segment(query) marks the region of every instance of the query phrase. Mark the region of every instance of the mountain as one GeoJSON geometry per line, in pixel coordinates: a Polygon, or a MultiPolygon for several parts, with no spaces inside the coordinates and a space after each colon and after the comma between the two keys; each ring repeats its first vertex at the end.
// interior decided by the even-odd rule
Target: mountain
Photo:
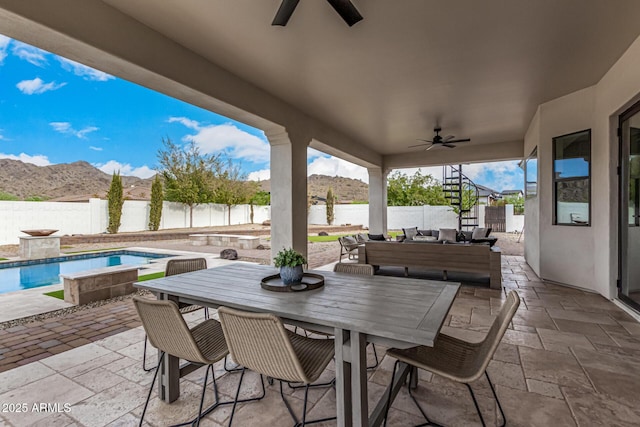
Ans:
{"type": "MultiPolygon", "coordinates": [[[[331,187],[339,202],[368,201],[368,184],[356,179],[335,176],[317,175],[308,176],[308,191],[312,198],[322,204],[325,202],[328,189],[331,187]]],[[[259,183],[261,187],[264,191],[270,191],[270,180],[266,180],[259,183]]]]}
{"type": "MultiPolygon", "coordinates": [[[[35,196],[55,201],[86,201],[92,197],[105,198],[110,185],[112,176],[101,171],[85,161],[78,161],[73,163],[44,166],[38,166],[16,160],[6,159],[0,159],[0,192],[8,193],[23,199],[35,196]]],[[[327,190],[331,187],[340,202],[347,202],[368,200],[368,185],[362,181],[349,178],[320,175],[313,175],[308,178],[309,193],[315,201],[323,204],[326,198],[327,190]]],[[[134,200],[148,200],[150,196],[152,179],[141,179],[136,177],[122,176],[125,197],[134,200]]],[[[260,182],[261,188],[266,191],[270,191],[270,180],[260,182]]]]}
{"type": "MultiPolygon", "coordinates": [[[[38,166],[16,160],[6,159],[0,159],[0,191],[14,195],[22,199],[35,196],[47,199],[82,201],[94,196],[104,198],[111,182],[111,175],[104,173],[87,162],[82,161],[66,164],[60,164],[45,166],[38,166]]],[[[122,176],[125,197],[132,199],[148,199],[150,194],[151,179],[141,179],[136,177],[122,176]]]]}

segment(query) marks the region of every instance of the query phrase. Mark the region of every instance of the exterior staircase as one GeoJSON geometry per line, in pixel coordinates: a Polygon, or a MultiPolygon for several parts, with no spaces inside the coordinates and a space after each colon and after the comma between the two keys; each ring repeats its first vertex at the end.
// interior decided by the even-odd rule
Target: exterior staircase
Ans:
{"type": "Polygon", "coordinates": [[[449,199],[450,203],[458,213],[458,231],[468,231],[479,226],[479,210],[478,205],[479,193],[478,188],[474,182],[462,173],[462,165],[445,165],[443,168],[443,190],[445,198],[449,199]]]}

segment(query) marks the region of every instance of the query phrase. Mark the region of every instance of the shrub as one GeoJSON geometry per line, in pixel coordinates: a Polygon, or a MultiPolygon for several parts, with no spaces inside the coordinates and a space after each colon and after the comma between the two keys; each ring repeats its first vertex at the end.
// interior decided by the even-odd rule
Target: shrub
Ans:
{"type": "Polygon", "coordinates": [[[149,229],[156,232],[159,228],[162,214],[163,200],[163,186],[159,176],[157,174],[152,184],[151,193],[150,209],[149,218],[149,229]]]}
{"type": "Polygon", "coordinates": [[[114,172],[109,190],[107,194],[108,203],[109,219],[107,231],[113,234],[117,233],[121,223],[122,209],[124,201],[123,194],[123,187],[121,178],[119,173],[114,172]]]}

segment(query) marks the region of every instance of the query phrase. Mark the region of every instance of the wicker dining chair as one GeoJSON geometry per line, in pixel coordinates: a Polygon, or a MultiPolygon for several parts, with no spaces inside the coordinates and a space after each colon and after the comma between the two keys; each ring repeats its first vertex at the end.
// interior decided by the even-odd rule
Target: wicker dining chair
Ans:
{"type": "MultiPolygon", "coordinates": [[[[392,385],[399,362],[403,362],[413,367],[429,371],[443,377],[466,385],[471,395],[474,404],[483,426],[486,425],[474,393],[470,384],[485,375],[502,418],[501,427],[506,426],[506,418],[499,400],[486,369],[505,333],[520,303],[520,299],[516,291],[510,291],[498,315],[494,320],[485,338],[480,342],[468,342],[442,333],[438,336],[434,347],[419,346],[407,349],[391,349],[387,351],[388,355],[397,359],[394,368],[391,383],[392,385]]],[[[421,426],[434,424],[429,419],[411,391],[411,379],[408,388],[410,396],[428,423],[421,426]]],[[[386,407],[385,426],[390,405],[391,394],[389,394],[386,407]]],[[[412,374],[415,369],[411,369],[412,374]]]]}
{"type": "MultiPolygon", "coordinates": [[[[190,258],[188,259],[172,259],[167,262],[165,269],[165,277],[201,270],[207,269],[207,262],[205,258],[190,258]]],[[[179,309],[182,314],[186,314],[203,308],[201,306],[182,303],[179,303],[179,309]]],[[[147,338],[146,335],[143,348],[143,370],[147,371],[147,372],[153,369],[153,367],[146,368],[146,362],[147,338]]],[[[205,319],[209,319],[209,314],[208,307],[204,307],[204,313],[205,319]]]]}
{"type": "MultiPolygon", "coordinates": [[[[334,339],[312,339],[294,333],[286,329],[278,316],[270,313],[254,313],[241,311],[225,307],[219,307],[218,313],[228,348],[234,361],[243,367],[235,397],[237,402],[246,368],[252,370],[273,379],[279,380],[281,397],[296,426],[304,426],[308,424],[333,420],[335,417],[306,421],[309,385],[318,379],[334,356],[334,339]],[[301,422],[296,416],[283,392],[283,382],[302,383],[306,386],[301,422]]],[[[234,403],[228,426],[231,427],[236,407],[234,403]]]]}
{"type": "Polygon", "coordinates": [[[133,302],[149,340],[161,353],[139,423],[141,427],[159,370],[164,358],[168,354],[198,364],[207,365],[199,407],[198,414],[194,419],[178,425],[192,425],[199,426],[200,420],[206,415],[221,404],[218,393],[213,364],[227,356],[228,350],[220,323],[212,319],[208,319],[194,327],[189,329],[176,303],[172,301],[164,300],[160,301],[137,297],[133,297],[133,302]],[[213,380],[215,403],[203,411],[203,406],[208,377],[210,369],[213,380]]]}

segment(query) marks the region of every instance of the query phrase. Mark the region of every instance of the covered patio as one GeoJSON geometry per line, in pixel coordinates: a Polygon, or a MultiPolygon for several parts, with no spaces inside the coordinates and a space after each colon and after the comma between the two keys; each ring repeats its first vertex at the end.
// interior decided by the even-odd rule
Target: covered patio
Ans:
{"type": "MultiPolygon", "coordinates": [[[[516,289],[524,300],[488,368],[510,426],[547,426],[636,425],[640,413],[634,399],[640,391],[640,372],[637,359],[640,342],[640,327],[636,321],[603,297],[582,291],[541,282],[521,257],[504,257],[503,268],[505,289],[516,289]]],[[[0,413],[0,426],[128,426],[137,425],[153,373],[141,370],[143,330],[139,327],[0,374],[0,402],[43,403],[58,404],[59,412],[0,413]],[[64,403],[70,404],[70,411],[64,411],[64,403]]],[[[423,372],[415,395],[434,421],[446,425],[481,425],[465,386],[423,372]]],[[[481,339],[504,298],[504,292],[463,286],[447,318],[442,332],[465,339],[481,339]]],[[[163,426],[189,419],[197,413],[204,367],[181,380],[183,392],[179,400],[170,405],[153,396],[144,425],[163,426]]],[[[241,405],[233,424],[239,426],[269,425],[288,425],[290,418],[278,394],[277,385],[268,386],[265,400],[241,405]]],[[[422,423],[422,417],[403,388],[393,404],[388,425],[400,427],[422,423]]],[[[317,388],[310,393],[312,418],[328,416],[335,412],[335,391],[331,388],[317,388]]],[[[378,399],[390,381],[393,359],[385,357],[378,368],[368,376],[370,402],[378,399]]],[[[215,368],[219,388],[224,399],[232,399],[240,375],[226,373],[219,362],[215,368]]],[[[482,409],[490,424],[495,422],[495,407],[485,381],[474,383],[482,409]]],[[[226,426],[230,412],[229,405],[214,411],[201,422],[201,426],[226,426]]],[[[258,376],[250,373],[242,392],[258,393],[260,388],[258,376]]],[[[302,411],[302,392],[285,389],[296,411],[302,411]]],[[[331,363],[319,380],[328,381],[336,374],[331,363]]],[[[202,313],[191,313],[187,319],[193,324],[201,321],[202,313]]],[[[149,349],[147,356],[152,359],[156,351],[149,349]]],[[[211,402],[213,393],[209,391],[207,403],[211,402]]]]}
{"type": "MultiPolygon", "coordinates": [[[[635,398],[640,390],[640,331],[636,313],[619,300],[626,282],[622,258],[628,254],[627,239],[618,240],[628,218],[617,208],[622,199],[620,172],[621,117],[640,99],[640,26],[640,2],[630,0],[613,3],[603,0],[540,2],[520,1],[390,2],[382,0],[354,1],[365,20],[349,28],[325,1],[301,2],[286,28],[269,25],[281,1],[188,0],[159,2],[151,0],[69,0],[64,2],[0,0],[0,33],[264,130],[271,147],[272,252],[290,246],[303,254],[307,253],[307,149],[311,147],[368,168],[369,175],[369,224],[371,233],[387,232],[386,178],[392,169],[535,158],[535,190],[526,200],[525,257],[503,257],[503,291],[463,287],[446,319],[444,332],[481,338],[509,289],[515,289],[524,300],[490,365],[510,425],[635,425],[640,414],[635,398]],[[558,203],[555,138],[589,130],[588,208],[579,225],[557,222],[558,203]],[[472,140],[453,149],[416,150],[408,147],[429,136],[437,125],[447,133],[472,140]]],[[[136,329],[0,374],[0,402],[70,402],[72,411],[59,413],[0,413],[0,421],[8,425],[134,425],[152,376],[139,369],[142,330],[136,329]]],[[[477,423],[471,401],[463,397],[466,391],[436,376],[422,375],[418,395],[438,423],[462,425],[477,423]]],[[[173,405],[153,403],[147,420],[151,426],[182,420],[196,409],[199,372],[182,379],[186,393],[173,405]]],[[[244,405],[238,414],[243,426],[285,422],[287,415],[274,393],[268,393],[265,402],[244,405]]],[[[390,425],[404,426],[422,421],[403,389],[392,409],[390,425]]],[[[336,412],[331,389],[314,391],[313,416],[336,412]]],[[[369,379],[370,400],[388,381],[392,363],[388,357],[369,379]]],[[[225,425],[229,412],[223,407],[204,420],[203,425],[225,425]]],[[[485,412],[493,411],[485,384],[477,386],[485,412]]],[[[220,379],[222,394],[229,394],[236,380],[231,373],[220,379]]]]}

